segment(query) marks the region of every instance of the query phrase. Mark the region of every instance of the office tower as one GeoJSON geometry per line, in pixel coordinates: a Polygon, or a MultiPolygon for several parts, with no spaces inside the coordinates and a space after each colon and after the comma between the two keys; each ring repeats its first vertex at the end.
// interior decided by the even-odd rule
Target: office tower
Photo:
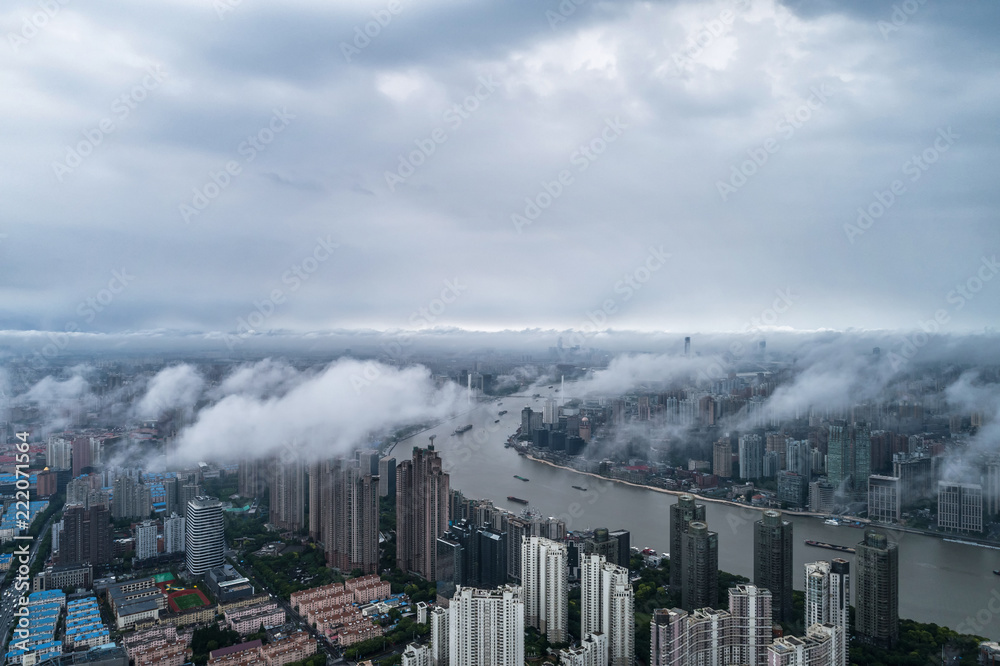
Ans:
{"type": "Polygon", "coordinates": [[[834,489],[832,485],[822,480],[809,483],[809,510],[818,513],[828,513],[833,510],[834,502],[834,489]]]}
{"type": "Polygon", "coordinates": [[[869,425],[864,421],[849,425],[841,420],[829,426],[827,461],[827,469],[828,481],[834,488],[837,495],[848,501],[867,501],[867,482],[871,469],[871,447],[869,425]]]}
{"type": "Polygon", "coordinates": [[[435,606],[429,612],[431,644],[431,666],[449,666],[449,652],[450,648],[449,627],[449,610],[442,606],[435,606]]]}
{"type": "Polygon", "coordinates": [[[380,478],[380,496],[387,497],[394,502],[396,495],[396,459],[392,457],[386,457],[380,459],[378,463],[378,474],[380,478]]]}
{"type": "Polygon", "coordinates": [[[680,588],[683,577],[683,567],[682,534],[688,530],[689,523],[693,521],[704,521],[706,516],[704,504],[696,504],[693,495],[685,494],[679,496],[677,502],[670,507],[670,517],[669,521],[670,531],[670,585],[675,590],[680,588]]]}
{"type": "Polygon", "coordinates": [[[524,601],[526,625],[537,628],[551,643],[568,643],[568,552],[566,544],[539,537],[525,537],[522,544],[522,596],[524,601]]]}
{"type": "Polygon", "coordinates": [[[786,443],[785,458],[786,460],[785,469],[792,472],[809,479],[811,475],[812,463],[812,451],[810,443],[806,440],[788,440],[786,443]]]}
{"type": "Polygon", "coordinates": [[[581,577],[581,635],[586,636],[596,633],[604,634],[608,641],[608,663],[612,666],[631,666],[634,654],[634,595],[626,568],[609,563],[600,555],[588,554],[582,556],[581,577]]]}
{"type": "Polygon", "coordinates": [[[840,628],[833,655],[832,666],[848,666],[848,643],[850,595],[850,563],[838,557],[830,562],[822,561],[805,564],[804,611],[804,626],[808,628],[817,624],[831,624],[840,628]]]}
{"type": "Polygon", "coordinates": [[[474,570],[476,574],[475,585],[488,588],[503,586],[507,581],[507,565],[506,561],[507,549],[506,541],[507,535],[491,528],[485,527],[476,530],[475,537],[478,551],[474,570]]]}
{"type": "Polygon", "coordinates": [[[610,538],[617,541],[618,548],[617,557],[614,561],[617,564],[626,568],[630,568],[631,554],[631,547],[630,532],[622,529],[609,531],[610,538]]]}
{"type": "Polygon", "coordinates": [[[597,554],[603,556],[607,562],[624,566],[627,568],[628,562],[627,560],[623,563],[619,561],[619,545],[618,540],[610,536],[610,531],[606,528],[597,528],[593,530],[593,536],[585,539],[583,543],[584,547],[583,552],[586,554],[597,554]]]}
{"type": "Polygon", "coordinates": [[[767,647],[771,643],[772,627],[772,594],[769,590],[752,585],[738,585],[729,589],[729,612],[731,620],[731,637],[733,648],[731,655],[731,663],[752,666],[767,666],[767,647]]]}
{"type": "Polygon", "coordinates": [[[888,540],[887,536],[872,529],[866,529],[863,541],[856,546],[857,579],[855,604],[856,608],[855,634],[860,640],[891,649],[898,639],[899,631],[898,604],[898,553],[896,544],[888,540]]]}
{"type": "Polygon", "coordinates": [[[785,470],[779,473],[777,481],[778,489],[778,497],[779,501],[785,503],[788,508],[800,509],[806,507],[808,503],[808,491],[809,489],[808,478],[793,472],[785,470]]]}
{"type": "Polygon", "coordinates": [[[411,460],[397,464],[397,566],[404,572],[416,573],[427,580],[436,580],[436,540],[446,530],[449,523],[449,475],[443,471],[442,461],[438,453],[431,446],[426,449],[414,447],[411,460]]]}
{"type": "Polygon", "coordinates": [[[80,437],[73,440],[72,445],[72,468],[74,477],[84,474],[84,470],[91,466],[91,450],[90,439],[85,437],[80,437]]]}
{"type": "Polygon", "coordinates": [[[135,543],[135,560],[144,560],[157,556],[157,537],[158,527],[156,523],[148,520],[136,525],[134,533],[135,543]]]}
{"type": "Polygon", "coordinates": [[[123,475],[115,478],[112,503],[112,515],[115,519],[130,518],[144,518],[148,516],[151,510],[151,502],[148,487],[132,477],[123,475]]]}
{"type": "Polygon", "coordinates": [[[714,607],[718,601],[718,534],[710,531],[704,522],[694,521],[689,524],[688,530],[682,534],[681,544],[682,562],[682,581],[681,585],[682,607],[689,611],[708,606],[714,607]]]}
{"type": "Polygon", "coordinates": [[[175,513],[164,520],[164,533],[165,553],[169,554],[185,551],[185,517],[175,513]]]}
{"type": "Polygon", "coordinates": [[[792,622],[792,606],[793,528],[792,523],[782,519],[780,511],[766,510],[761,520],[755,522],[754,541],[754,585],[771,591],[771,604],[774,620],[778,622],[792,622]]]}
{"type": "MultiPolygon", "coordinates": [[[[72,443],[64,438],[53,435],[49,437],[46,452],[46,460],[47,466],[51,469],[72,469],[72,443]]],[[[79,475],[77,472],[74,477],[79,475]]]]}
{"type": "Polygon", "coordinates": [[[897,523],[900,518],[900,491],[898,478],[878,475],[869,476],[868,504],[868,516],[872,522],[885,523],[897,523]]]}
{"type": "Polygon", "coordinates": [[[94,565],[107,564],[113,560],[113,546],[109,512],[105,506],[96,506],[88,509],[81,505],[73,505],[66,508],[63,514],[63,529],[59,539],[59,564],[74,564],[84,562],[94,565]]]}
{"type": "Polygon", "coordinates": [[[713,446],[713,474],[720,477],[728,479],[732,477],[732,448],[728,438],[723,438],[715,442],[713,446]]]}
{"type": "Polygon", "coordinates": [[[250,498],[261,497],[267,488],[267,477],[268,465],[263,461],[253,458],[244,458],[239,461],[238,482],[238,494],[244,498],[250,498]]]}
{"type": "Polygon", "coordinates": [[[761,437],[757,435],[741,435],[739,439],[738,448],[740,471],[740,478],[747,479],[756,479],[763,477],[763,462],[765,450],[765,444],[761,437]]]}
{"type": "Polygon", "coordinates": [[[271,475],[269,481],[269,522],[280,530],[300,531],[306,527],[305,518],[305,500],[306,496],[305,467],[304,463],[298,459],[285,463],[275,462],[271,468],[271,475]]]}
{"type": "Polygon", "coordinates": [[[328,565],[346,572],[359,568],[366,574],[375,573],[378,569],[379,552],[378,547],[379,505],[378,489],[380,478],[363,472],[354,461],[338,459],[325,462],[320,491],[321,536],[328,565]]]}
{"type": "Polygon", "coordinates": [[[524,666],[524,642],[525,610],[520,588],[515,586],[505,586],[499,589],[489,590],[470,588],[460,588],[450,602],[448,611],[449,666],[524,666]]]}
{"type": "Polygon", "coordinates": [[[979,484],[972,484],[942,481],[938,483],[938,525],[939,529],[969,533],[970,532],[983,532],[983,487],[979,484]]]}
{"type": "Polygon", "coordinates": [[[202,575],[211,569],[224,564],[225,539],[224,534],[224,519],[221,502],[217,499],[205,496],[197,496],[188,503],[185,521],[186,569],[193,575],[202,575]]]}
{"type": "Polygon", "coordinates": [[[521,437],[528,436],[533,432],[532,423],[532,415],[533,413],[531,407],[525,406],[521,412],[521,437]]]}

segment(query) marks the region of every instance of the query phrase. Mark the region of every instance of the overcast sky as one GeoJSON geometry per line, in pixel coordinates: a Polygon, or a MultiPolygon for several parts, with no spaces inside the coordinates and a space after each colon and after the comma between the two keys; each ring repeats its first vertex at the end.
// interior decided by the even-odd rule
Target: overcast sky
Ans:
{"type": "Polygon", "coordinates": [[[141,3],[15,0],[0,7],[0,108],[4,149],[0,153],[0,330],[239,331],[243,319],[256,330],[315,331],[345,328],[582,328],[592,320],[612,329],[733,332],[760,323],[797,330],[912,329],[938,315],[944,332],[984,331],[1000,311],[997,157],[1000,88],[997,84],[999,7],[993,2],[772,2],[613,2],[520,0],[511,2],[291,0],[281,3],[193,0],[141,3]]]}

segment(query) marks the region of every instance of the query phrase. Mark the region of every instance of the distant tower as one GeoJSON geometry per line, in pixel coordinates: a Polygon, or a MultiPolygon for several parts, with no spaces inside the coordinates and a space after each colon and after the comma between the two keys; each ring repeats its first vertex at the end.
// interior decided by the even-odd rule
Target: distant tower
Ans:
{"type": "Polygon", "coordinates": [[[791,622],[792,615],[792,523],[782,519],[781,512],[774,510],[768,510],[763,513],[763,518],[755,523],[754,542],[754,585],[771,590],[773,619],[779,622],[791,622]]]}
{"type": "Polygon", "coordinates": [[[690,352],[691,338],[686,336],[684,339],[684,353],[685,357],[690,356],[690,352]]]}
{"type": "Polygon", "coordinates": [[[681,547],[683,554],[682,569],[682,607],[690,612],[697,608],[709,606],[714,607],[718,604],[718,534],[710,531],[704,522],[692,521],[689,525],[687,531],[683,533],[681,547]]]}
{"type": "Polygon", "coordinates": [[[561,377],[560,394],[561,398],[560,402],[560,406],[564,406],[566,401],[565,394],[565,377],[563,374],[561,377]]]}
{"type": "Polygon", "coordinates": [[[855,627],[856,635],[863,641],[890,649],[898,641],[899,633],[898,600],[898,552],[896,544],[888,541],[887,536],[869,528],[865,531],[864,540],[856,546],[857,579],[856,588],[856,618],[855,627]]]}

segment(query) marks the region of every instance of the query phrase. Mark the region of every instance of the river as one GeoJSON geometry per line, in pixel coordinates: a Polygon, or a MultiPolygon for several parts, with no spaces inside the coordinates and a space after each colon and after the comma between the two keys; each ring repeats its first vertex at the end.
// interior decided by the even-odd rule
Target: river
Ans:
{"type": "MultiPolygon", "coordinates": [[[[462,491],[468,497],[493,499],[497,505],[518,513],[524,507],[505,499],[509,495],[525,498],[538,513],[564,519],[569,530],[601,527],[630,530],[632,546],[669,551],[669,506],[677,501],[675,495],[583,475],[519,456],[513,449],[503,448],[506,440],[520,424],[520,411],[526,404],[539,411],[544,398],[507,397],[497,402],[482,403],[459,417],[400,442],[391,453],[398,460],[408,459],[413,446],[427,446],[431,434],[451,477],[451,487],[462,491]],[[474,429],[461,435],[452,435],[456,427],[471,423],[474,429]],[[514,475],[526,477],[529,483],[514,479],[514,475]],[[586,492],[574,489],[573,485],[589,488],[586,492]],[[497,414],[502,408],[509,412],[503,416],[497,414]]],[[[954,543],[935,537],[892,530],[888,534],[899,546],[899,604],[901,617],[947,626],[960,632],[1000,639],[1000,577],[991,572],[1000,567],[1000,549],[954,543]]],[[[719,534],[719,569],[752,578],[753,526],[760,510],[706,501],[708,527],[719,534]]],[[[855,573],[854,556],[805,545],[804,540],[815,540],[854,547],[863,537],[863,529],[827,525],[817,517],[787,516],[794,524],[795,589],[803,589],[804,563],[841,556],[850,560],[855,573]]]]}

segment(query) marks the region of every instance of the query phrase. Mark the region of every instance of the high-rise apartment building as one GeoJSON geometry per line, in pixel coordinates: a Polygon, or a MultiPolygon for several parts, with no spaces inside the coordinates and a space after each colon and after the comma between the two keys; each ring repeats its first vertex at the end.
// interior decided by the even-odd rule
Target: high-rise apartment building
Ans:
{"type": "MultiPolygon", "coordinates": [[[[449,605],[447,638],[449,642],[448,666],[524,666],[524,645],[525,611],[520,588],[515,586],[505,586],[497,589],[487,590],[472,588],[459,588],[449,605]]],[[[431,651],[432,655],[440,653],[440,648],[432,645],[431,651]]]]}
{"type": "Polygon", "coordinates": [[[165,553],[170,554],[170,553],[185,552],[185,517],[175,513],[164,519],[164,537],[165,553]]]}
{"type": "Polygon", "coordinates": [[[147,520],[135,526],[135,559],[139,561],[152,558],[158,556],[158,526],[154,521],[147,520]]]}
{"type": "Polygon", "coordinates": [[[682,606],[685,610],[692,611],[697,608],[714,607],[718,601],[718,534],[709,531],[705,522],[693,521],[688,525],[688,530],[681,535],[682,571],[682,581],[681,586],[682,606]]]}
{"type": "Polygon", "coordinates": [[[524,537],[521,551],[522,595],[524,601],[526,625],[537,628],[551,644],[569,642],[568,625],[568,552],[566,544],[539,537],[524,537]]]}
{"type": "Polygon", "coordinates": [[[754,585],[770,590],[773,619],[779,622],[792,622],[792,606],[793,534],[792,523],[783,519],[780,511],[768,510],[763,513],[763,518],[755,523],[754,540],[754,585]]]}
{"type": "Polygon", "coordinates": [[[739,477],[745,479],[756,479],[764,476],[763,464],[765,451],[765,441],[758,435],[741,435],[739,439],[738,448],[740,470],[739,477]]]}
{"type": "Polygon", "coordinates": [[[428,580],[436,580],[436,540],[448,528],[450,477],[444,472],[440,455],[431,447],[424,449],[414,446],[411,459],[397,464],[396,498],[397,518],[397,565],[402,571],[415,573],[428,580]]]}
{"type": "Polygon", "coordinates": [[[584,637],[599,632],[607,637],[609,654],[608,663],[612,666],[630,666],[633,662],[635,641],[634,634],[634,593],[630,582],[627,568],[608,563],[603,556],[592,554],[582,555],[581,574],[581,633],[584,637]]]}
{"type": "Polygon", "coordinates": [[[809,626],[805,637],[784,636],[774,640],[767,650],[767,666],[832,666],[835,662],[835,654],[836,646],[844,632],[842,628],[828,624],[809,626]]]}
{"type": "Polygon", "coordinates": [[[205,496],[197,496],[188,503],[185,522],[186,569],[193,575],[202,575],[211,569],[223,565],[225,544],[224,527],[224,519],[221,502],[217,499],[205,496]]]}
{"type": "Polygon", "coordinates": [[[379,460],[378,465],[378,474],[380,478],[380,482],[379,486],[380,492],[380,496],[387,497],[391,500],[395,500],[396,494],[396,459],[393,457],[384,457],[379,460]]]}
{"type": "Polygon", "coordinates": [[[360,469],[356,461],[338,459],[324,462],[324,473],[321,477],[320,500],[320,530],[328,565],[346,572],[360,568],[366,574],[375,573],[378,569],[379,486],[380,478],[360,469]]]}
{"type": "Polygon", "coordinates": [[[772,594],[769,590],[752,585],[738,585],[729,589],[729,610],[731,625],[732,652],[730,658],[730,663],[751,666],[767,666],[767,647],[771,644],[772,626],[772,594]]]}
{"type": "Polygon", "coordinates": [[[784,469],[788,470],[806,478],[807,480],[811,477],[812,463],[812,451],[811,446],[808,440],[788,440],[785,445],[785,457],[786,463],[784,469]]]}
{"type": "Polygon", "coordinates": [[[430,658],[431,666],[449,666],[450,639],[449,634],[449,614],[448,609],[442,606],[435,606],[429,612],[431,647],[431,654],[430,658]]]}
{"type": "Polygon", "coordinates": [[[74,477],[84,474],[84,470],[91,467],[91,447],[90,438],[86,437],[78,437],[73,440],[72,445],[72,468],[74,477]]]}
{"type": "Polygon", "coordinates": [[[670,517],[669,521],[670,537],[670,585],[675,590],[680,588],[683,580],[683,565],[682,534],[686,532],[690,523],[694,521],[704,522],[706,514],[704,504],[696,504],[694,496],[687,494],[678,496],[678,501],[670,507],[670,517]]]}
{"type": "Polygon", "coordinates": [[[722,478],[732,478],[732,448],[728,437],[720,439],[713,444],[713,474],[722,478]]]}
{"type": "Polygon", "coordinates": [[[261,497],[267,488],[267,473],[268,467],[265,462],[257,458],[245,458],[240,460],[238,474],[238,492],[241,497],[248,498],[261,497]]]}
{"type": "Polygon", "coordinates": [[[896,544],[889,541],[886,535],[868,528],[865,532],[864,540],[856,546],[857,579],[855,604],[856,608],[855,634],[860,640],[884,647],[890,648],[897,642],[899,634],[898,599],[898,553],[896,544]]]}
{"type": "Polygon", "coordinates": [[[608,654],[607,637],[602,634],[591,634],[580,641],[579,647],[573,648],[567,648],[559,651],[559,660],[560,666],[608,666],[608,654]]]}
{"type": "Polygon", "coordinates": [[[804,609],[804,626],[809,627],[819,624],[831,624],[840,628],[833,652],[832,666],[848,666],[848,647],[850,595],[850,563],[846,560],[838,558],[829,562],[823,561],[805,564],[804,609]]]}
{"type": "Polygon", "coordinates": [[[135,478],[126,475],[122,475],[115,478],[112,502],[112,515],[114,519],[131,518],[146,518],[151,512],[151,500],[148,487],[135,478]]]}
{"type": "Polygon", "coordinates": [[[271,468],[271,474],[269,482],[269,522],[280,530],[298,531],[305,528],[306,470],[304,463],[298,460],[285,463],[275,462],[271,468]]]}
{"type": "Polygon", "coordinates": [[[102,504],[87,509],[81,504],[66,507],[63,514],[63,527],[58,546],[60,564],[74,564],[86,562],[93,565],[108,564],[113,560],[113,544],[109,511],[102,504]]]}
{"type": "Polygon", "coordinates": [[[938,492],[938,529],[968,533],[975,532],[980,534],[983,530],[983,489],[981,484],[975,484],[940,481],[937,486],[938,492]]]}
{"type": "Polygon", "coordinates": [[[51,469],[72,469],[72,441],[53,435],[49,437],[46,452],[46,464],[51,469]]]}

